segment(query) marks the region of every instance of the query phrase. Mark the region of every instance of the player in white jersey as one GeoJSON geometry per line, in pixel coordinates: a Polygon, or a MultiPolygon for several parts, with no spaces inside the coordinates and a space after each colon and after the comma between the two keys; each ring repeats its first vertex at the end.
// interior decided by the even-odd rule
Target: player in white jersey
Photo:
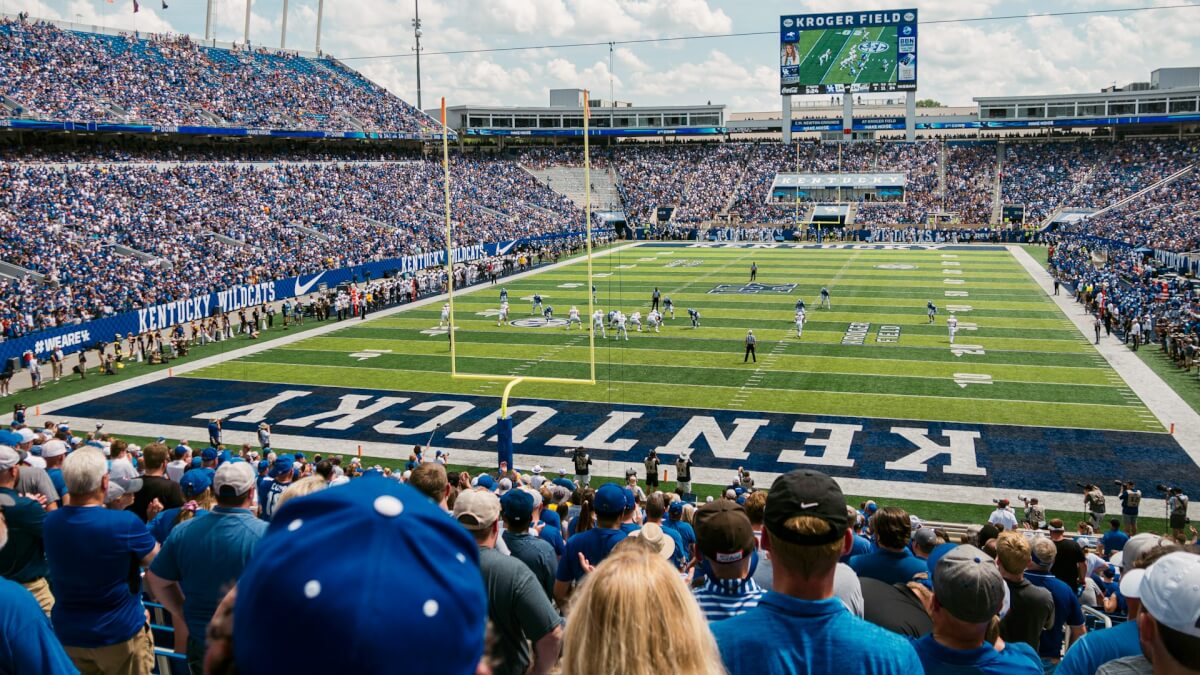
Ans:
{"type": "Polygon", "coordinates": [[[578,308],[576,306],[572,306],[569,311],[566,329],[569,330],[572,324],[578,324],[581,330],[582,328],[582,322],[580,317],[578,308]]]}
{"type": "Polygon", "coordinates": [[[536,314],[543,309],[542,296],[539,294],[534,294],[532,297],[531,315],[536,314]]]}
{"type": "Polygon", "coordinates": [[[614,335],[614,339],[618,339],[622,334],[627,342],[629,339],[627,331],[627,318],[622,312],[618,311],[616,317],[616,329],[614,335]]]}
{"type": "Polygon", "coordinates": [[[449,324],[449,316],[450,308],[449,303],[445,303],[442,308],[439,321],[439,329],[449,324]]]}
{"type": "Polygon", "coordinates": [[[497,326],[501,326],[505,322],[508,320],[509,312],[509,303],[505,300],[501,302],[499,312],[497,326]]]}
{"type": "Polygon", "coordinates": [[[662,315],[656,308],[647,315],[647,322],[649,327],[653,327],[655,332],[659,334],[663,319],[662,315]]]}
{"type": "Polygon", "coordinates": [[[629,318],[629,323],[636,326],[638,332],[642,332],[643,325],[642,324],[642,317],[640,311],[634,311],[629,318]]]}
{"type": "Polygon", "coordinates": [[[802,310],[798,310],[795,315],[795,322],[797,338],[801,338],[802,336],[803,327],[806,321],[806,313],[802,310]]]}
{"type": "Polygon", "coordinates": [[[602,339],[606,337],[606,332],[604,318],[604,313],[601,309],[596,309],[592,316],[593,331],[598,329],[601,334],[602,339]]]}
{"type": "Polygon", "coordinates": [[[958,329],[958,322],[956,316],[951,313],[947,320],[947,324],[949,335],[949,340],[950,344],[954,344],[956,333],[958,329]]]}

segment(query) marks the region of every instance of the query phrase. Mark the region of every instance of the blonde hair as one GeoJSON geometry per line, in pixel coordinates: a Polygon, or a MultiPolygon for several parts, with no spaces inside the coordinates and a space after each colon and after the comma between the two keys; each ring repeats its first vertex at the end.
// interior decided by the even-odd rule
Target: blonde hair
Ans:
{"type": "Polygon", "coordinates": [[[1015,575],[1023,574],[1031,561],[1031,546],[1023,534],[1016,532],[1006,531],[1000,533],[996,546],[996,554],[997,560],[1002,569],[1010,574],[1015,575]]]}
{"type": "Polygon", "coordinates": [[[288,501],[295,498],[304,496],[324,489],[328,487],[328,483],[319,475],[310,475],[295,482],[285,489],[279,497],[275,506],[276,509],[280,508],[288,501]]]}
{"type": "MultiPolygon", "coordinates": [[[[771,535],[770,540],[771,558],[775,565],[782,566],[806,579],[814,578],[832,572],[842,553],[844,537],[840,536],[829,544],[802,545],[789,542],[771,535]]],[[[817,517],[801,515],[790,518],[784,523],[787,529],[798,534],[810,536],[827,535],[832,527],[828,522],[817,517]]]]}
{"type": "Polygon", "coordinates": [[[640,546],[619,546],[587,576],[572,601],[570,619],[567,623],[561,664],[563,675],[655,675],[672,672],[700,675],[725,675],[719,651],[698,604],[678,574],[666,560],[640,546]]]}

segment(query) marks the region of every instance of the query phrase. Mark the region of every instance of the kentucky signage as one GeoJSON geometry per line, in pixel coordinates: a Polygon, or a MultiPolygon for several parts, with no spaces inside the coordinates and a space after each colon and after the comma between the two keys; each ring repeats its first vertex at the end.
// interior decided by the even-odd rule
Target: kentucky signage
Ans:
{"type": "MultiPolygon", "coordinates": [[[[757,472],[781,472],[808,466],[841,477],[1075,493],[1075,482],[1101,483],[1115,476],[1149,486],[1168,480],[1193,494],[1200,492],[1200,471],[1170,434],[917,421],[525,399],[509,404],[517,456],[544,456],[543,465],[566,467],[565,451],[586,447],[595,458],[639,467],[650,449],[670,460],[686,450],[700,467],[734,470],[739,466],[757,472]]],[[[494,450],[499,398],[247,382],[175,377],[55,411],[58,419],[86,418],[195,429],[200,438],[209,419],[222,417],[225,430],[253,432],[260,422],[268,422],[276,434],[312,437],[312,449],[320,450],[322,439],[354,440],[370,449],[369,443],[426,445],[432,433],[434,447],[472,451],[494,450]]]]}
{"type": "Polygon", "coordinates": [[[777,173],[773,181],[772,188],[803,187],[848,187],[855,188],[878,187],[903,187],[906,183],[906,176],[902,173],[854,173],[832,174],[808,173],[777,173]]]}

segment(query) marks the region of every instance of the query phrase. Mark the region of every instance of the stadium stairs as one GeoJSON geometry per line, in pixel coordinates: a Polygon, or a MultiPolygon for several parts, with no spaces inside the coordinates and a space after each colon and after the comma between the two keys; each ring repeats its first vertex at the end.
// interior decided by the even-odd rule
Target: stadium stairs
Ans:
{"type": "Polygon", "coordinates": [[[173,267],[171,262],[164,258],[120,244],[112,244],[111,247],[114,253],[121,256],[133,258],[140,261],[145,264],[153,264],[165,266],[167,268],[173,267]]]}
{"type": "Polygon", "coordinates": [[[1196,169],[1197,164],[1190,164],[1182,169],[1132,194],[1096,211],[1089,216],[1089,218],[1098,217],[1109,211],[1120,207],[1173,182],[1187,175],[1196,169]]]}
{"type": "Polygon", "coordinates": [[[318,238],[324,241],[329,241],[329,237],[317,230],[303,225],[299,223],[293,222],[288,224],[290,228],[296,229],[308,235],[318,238]]]}
{"type": "Polygon", "coordinates": [[[28,277],[40,283],[44,282],[46,275],[4,261],[0,261],[0,276],[7,277],[14,279],[22,279],[28,277]]]}
{"type": "MultiPolygon", "coordinates": [[[[549,167],[541,169],[535,169],[520,165],[523,169],[544,185],[570,199],[581,208],[585,208],[586,198],[586,183],[584,177],[585,171],[583,167],[549,167]]],[[[620,209],[622,202],[611,172],[606,170],[592,170],[591,175],[593,190],[591,197],[591,205],[594,210],[620,209]]]]}
{"type": "Polygon", "coordinates": [[[231,246],[240,247],[247,247],[256,248],[245,242],[214,232],[207,235],[215,240],[231,246]]]}
{"type": "Polygon", "coordinates": [[[1001,223],[1003,219],[1002,179],[1004,170],[1005,146],[1003,143],[996,143],[996,167],[994,181],[992,188],[993,192],[993,201],[991,217],[991,223],[1001,223]]]}

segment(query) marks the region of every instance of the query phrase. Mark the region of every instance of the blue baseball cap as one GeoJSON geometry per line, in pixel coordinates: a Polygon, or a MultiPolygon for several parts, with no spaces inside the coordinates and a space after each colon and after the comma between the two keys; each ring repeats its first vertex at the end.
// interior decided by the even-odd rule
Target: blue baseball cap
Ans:
{"type": "Polygon", "coordinates": [[[571,480],[564,477],[553,479],[552,483],[559,486],[563,487],[570,491],[574,491],[576,488],[576,486],[571,480]]]}
{"type": "Polygon", "coordinates": [[[294,463],[291,457],[283,456],[277,458],[272,465],[268,473],[269,477],[274,478],[285,473],[289,473],[293,471],[294,467],[294,463]]]}
{"type": "Polygon", "coordinates": [[[605,483],[596,490],[594,500],[595,510],[598,514],[607,516],[620,515],[625,509],[625,498],[624,489],[614,483],[605,483]]]}
{"type": "Polygon", "coordinates": [[[478,564],[478,547],[468,532],[416,489],[392,480],[358,480],[291,501],[279,509],[240,579],[233,618],[239,629],[233,652],[239,672],[248,675],[285,672],[387,672],[397,670],[401,653],[405,672],[433,672],[455,675],[473,675],[483,654],[488,602],[478,564]],[[280,635],[320,635],[332,644],[351,645],[349,649],[269,649],[262,646],[277,643],[280,635]]]}
{"type": "Polygon", "coordinates": [[[186,472],[180,480],[180,486],[185,496],[191,498],[198,496],[211,486],[212,481],[207,471],[196,470],[186,472]]]}
{"type": "Polygon", "coordinates": [[[295,461],[303,461],[307,458],[303,452],[296,452],[293,456],[295,461]]]}
{"type": "Polygon", "coordinates": [[[257,467],[258,472],[261,473],[267,470],[271,465],[270,460],[263,459],[258,462],[257,467]]]}
{"type": "Polygon", "coordinates": [[[636,500],[636,496],[632,489],[628,488],[623,488],[624,498],[624,510],[631,510],[635,508],[637,504],[636,500]]]}
{"type": "Polygon", "coordinates": [[[174,455],[179,458],[184,457],[190,449],[188,446],[180,444],[174,448],[174,455]]]}
{"type": "Polygon", "coordinates": [[[668,508],[668,511],[672,518],[677,518],[682,515],[683,508],[684,504],[682,500],[677,500],[672,502],[668,508]]]}
{"type": "Polygon", "coordinates": [[[484,473],[479,475],[474,482],[474,486],[484,488],[490,491],[496,491],[496,483],[493,477],[489,474],[484,473]]]}
{"type": "Polygon", "coordinates": [[[228,462],[232,459],[232,454],[227,450],[222,450],[217,454],[218,463],[221,464],[228,462]]]}
{"type": "Polygon", "coordinates": [[[528,525],[531,521],[534,508],[534,499],[530,493],[522,489],[516,489],[509,491],[500,498],[500,505],[504,518],[520,524],[528,525]]]}
{"type": "Polygon", "coordinates": [[[191,466],[194,468],[200,468],[202,465],[202,457],[193,457],[191,461],[191,466]]]}
{"type": "Polygon", "coordinates": [[[0,445],[7,445],[15,448],[19,446],[24,442],[21,434],[12,431],[4,430],[0,430],[0,445]]]}
{"type": "Polygon", "coordinates": [[[204,462],[209,462],[217,460],[218,454],[216,448],[209,446],[211,447],[204,448],[201,454],[201,457],[204,462]]]}

